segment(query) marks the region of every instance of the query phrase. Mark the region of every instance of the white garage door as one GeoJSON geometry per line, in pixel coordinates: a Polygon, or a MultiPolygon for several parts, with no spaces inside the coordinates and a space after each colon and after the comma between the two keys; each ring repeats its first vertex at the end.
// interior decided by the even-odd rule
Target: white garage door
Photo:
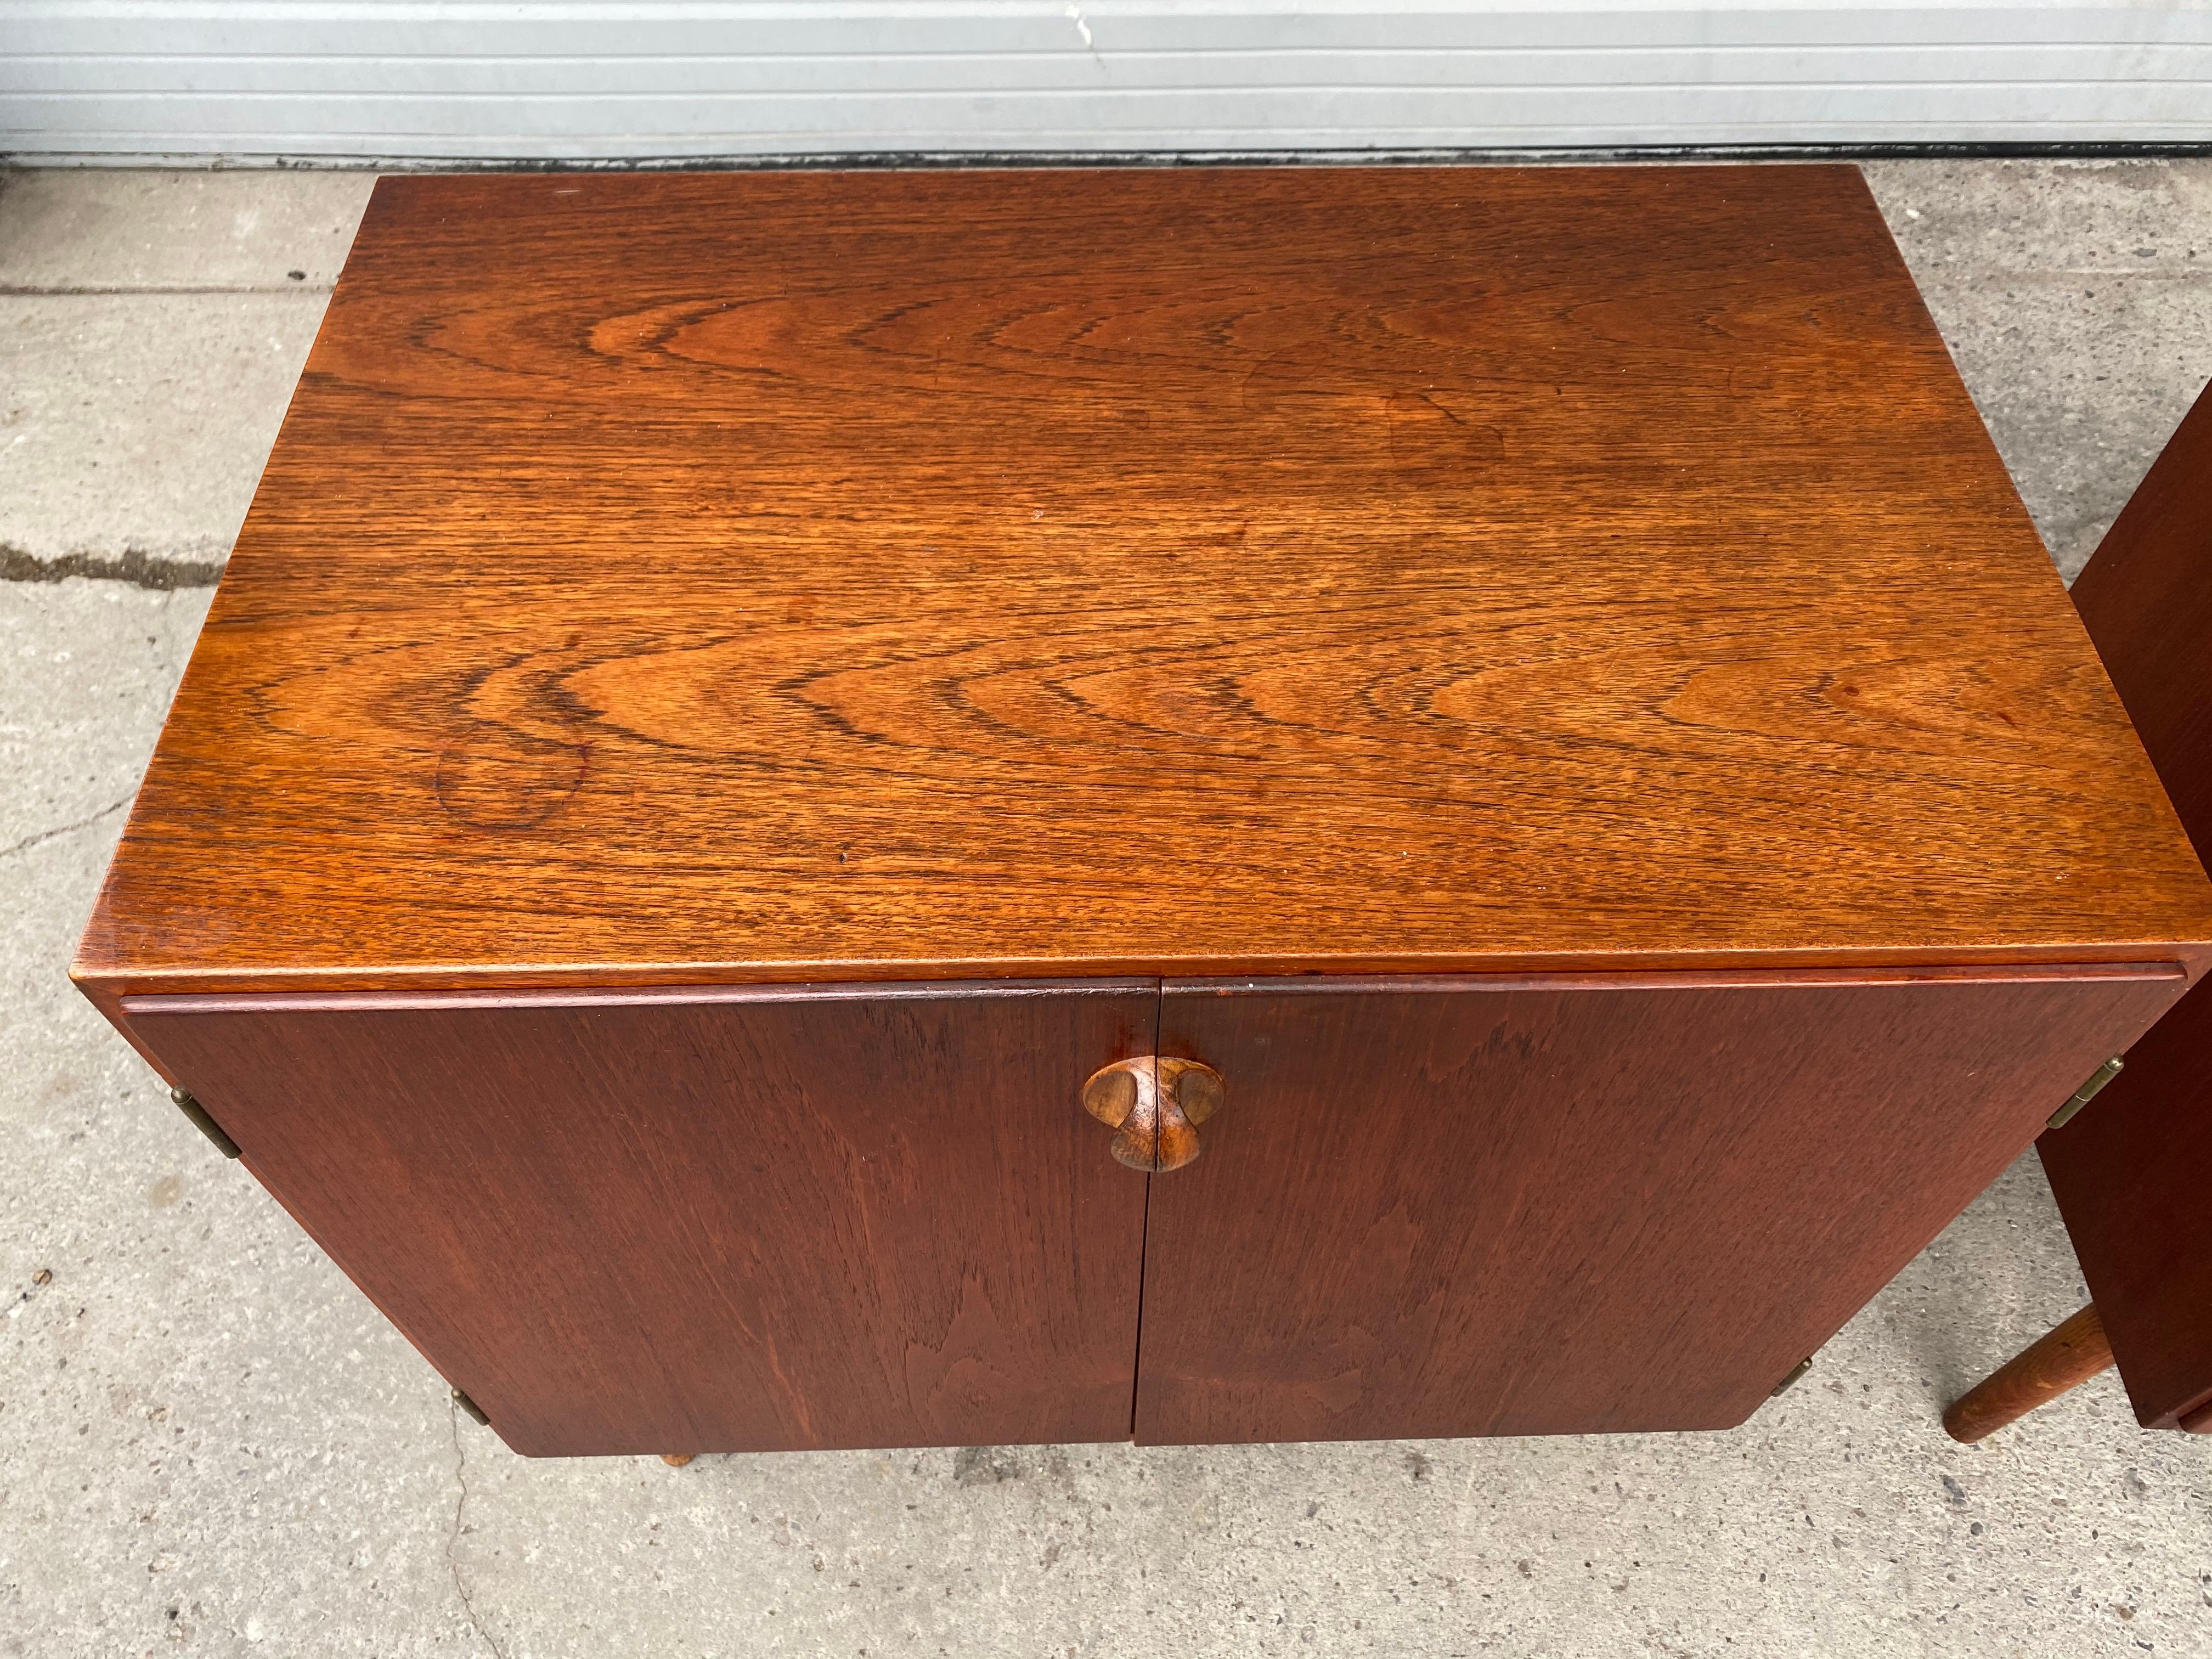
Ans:
{"type": "Polygon", "coordinates": [[[0,0],[0,153],[24,157],[665,158],[889,152],[1099,151],[2212,142],[2212,0],[2105,3],[1810,4],[1777,0],[1695,6],[1617,0],[1358,3],[1296,0],[527,0],[523,3],[428,3],[422,0],[0,0]]]}

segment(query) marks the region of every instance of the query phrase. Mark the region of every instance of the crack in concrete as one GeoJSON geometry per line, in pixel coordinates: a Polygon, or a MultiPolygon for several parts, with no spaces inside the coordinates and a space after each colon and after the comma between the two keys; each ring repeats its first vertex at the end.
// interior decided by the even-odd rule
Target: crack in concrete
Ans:
{"type": "Polygon", "coordinates": [[[457,1500],[451,1529],[445,1547],[445,1556],[454,1586],[471,1626],[496,1659],[507,1659],[506,1652],[484,1626],[465,1583],[455,1552],[470,1492],[465,1478],[465,1454],[458,1431],[459,1406],[449,1399],[449,1427],[454,1449],[457,1500]]]}
{"type": "Polygon", "coordinates": [[[48,842],[88,828],[127,806],[135,797],[135,791],[81,820],[37,833],[0,850],[0,859],[9,858],[48,842]]]}
{"type": "Polygon", "coordinates": [[[46,560],[15,545],[0,543],[0,582],[52,583],[73,578],[120,581],[154,591],[208,587],[216,585],[223,569],[222,562],[158,558],[138,548],[127,548],[118,557],[81,551],[46,560]]]}

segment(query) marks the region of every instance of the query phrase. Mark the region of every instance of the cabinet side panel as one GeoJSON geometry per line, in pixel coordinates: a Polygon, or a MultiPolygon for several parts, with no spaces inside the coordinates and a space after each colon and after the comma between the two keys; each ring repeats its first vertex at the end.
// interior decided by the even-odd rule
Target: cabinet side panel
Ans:
{"type": "MultiPolygon", "coordinates": [[[[2146,1425],[2167,1426],[2212,1395],[2212,988],[2200,985],[2129,1052],[2127,1069],[2076,1120],[2039,1140],[2039,1150],[2137,1415],[2146,1425]]],[[[2074,586],[2075,601],[2200,858],[2212,858],[2212,392],[2201,395],[2074,586]]]]}
{"type": "Polygon", "coordinates": [[[2200,860],[2212,863],[2212,389],[2195,404],[2074,585],[2073,600],[2200,860]]]}
{"type": "Polygon", "coordinates": [[[132,1000],[131,1023],[240,1144],[251,1170],[517,1450],[537,1455],[1123,1439],[1128,1435],[1146,1182],[1096,1153],[1075,1091],[1091,1068],[1148,1047],[1156,1013],[1149,985],[1091,991],[550,1006],[428,998],[410,1007],[287,1006],[161,1012],[158,999],[132,1000]]]}
{"type": "Polygon", "coordinates": [[[2039,1139],[2039,1152],[2138,1419],[2146,1426],[2168,1427],[2212,1395],[2212,981],[2199,985],[2128,1051],[2126,1069],[2072,1121],[2039,1139]]]}
{"type": "Polygon", "coordinates": [[[2183,988],[2179,975],[2132,980],[1477,989],[1224,993],[1169,986],[1163,1006],[1162,1052],[1205,1060],[1226,1077],[1227,1105],[1206,1124],[1199,1161],[1155,1180],[1150,1206],[1137,1436],[1158,1443],[1723,1428],[1742,1421],[1796,1362],[1814,1351],[2031,1141],[2042,1121],[2097,1062],[2136,1036],[2183,988]]]}

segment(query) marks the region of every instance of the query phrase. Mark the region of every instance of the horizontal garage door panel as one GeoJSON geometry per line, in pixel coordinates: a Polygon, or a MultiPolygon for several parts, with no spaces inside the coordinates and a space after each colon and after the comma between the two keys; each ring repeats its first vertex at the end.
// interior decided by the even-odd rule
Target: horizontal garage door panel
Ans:
{"type": "Polygon", "coordinates": [[[33,0],[0,11],[0,151],[21,158],[127,159],[154,155],[629,159],[893,152],[1337,150],[1736,145],[2212,142],[2212,8],[2191,5],[1748,6],[1291,7],[1215,0],[1103,8],[1032,0],[995,5],[544,3],[519,5],[273,0],[33,0]]]}

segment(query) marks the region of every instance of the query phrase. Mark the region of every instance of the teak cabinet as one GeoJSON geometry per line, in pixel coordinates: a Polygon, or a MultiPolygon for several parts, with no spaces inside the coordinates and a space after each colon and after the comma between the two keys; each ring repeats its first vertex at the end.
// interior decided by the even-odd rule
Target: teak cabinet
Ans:
{"type": "Polygon", "coordinates": [[[2036,1134],[2051,1109],[2183,994],[2212,958],[2212,893],[1856,173],[1841,167],[1140,170],[395,179],[380,183],[87,933],[76,971],[88,994],[238,1146],[252,1171],[518,1450],[573,1454],[1120,1438],[1170,1442],[1717,1427],[1740,1422],[2036,1134]]]}

